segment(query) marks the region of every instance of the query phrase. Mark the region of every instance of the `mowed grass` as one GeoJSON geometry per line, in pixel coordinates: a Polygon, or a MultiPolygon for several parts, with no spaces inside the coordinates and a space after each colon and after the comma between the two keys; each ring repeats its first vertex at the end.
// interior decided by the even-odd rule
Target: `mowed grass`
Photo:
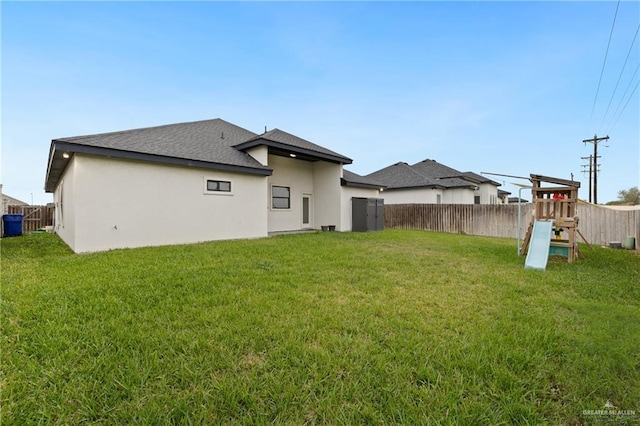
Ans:
{"type": "Polygon", "coordinates": [[[515,240],[409,231],[386,230],[378,233],[325,233],[290,235],[261,239],[115,251],[74,256],[55,235],[38,234],[2,239],[2,348],[1,417],[2,425],[116,423],[159,424],[565,424],[640,424],[640,256],[629,251],[581,247],[587,258],[574,264],[552,259],[546,271],[523,270],[524,259],[516,255],[515,240]],[[610,410],[603,416],[586,410],[610,410]]]}

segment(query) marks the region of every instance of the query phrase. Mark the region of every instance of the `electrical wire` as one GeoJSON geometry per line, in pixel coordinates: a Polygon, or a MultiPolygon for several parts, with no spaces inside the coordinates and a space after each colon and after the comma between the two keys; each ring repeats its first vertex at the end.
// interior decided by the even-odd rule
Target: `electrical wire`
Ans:
{"type": "Polygon", "coordinates": [[[609,49],[612,36],[614,29],[618,11],[620,2],[620,0],[618,0],[611,29],[603,63],[596,92],[593,103],[589,121],[593,120],[593,115],[595,108],[596,103],[598,96],[601,83],[606,63],[609,49]]]}
{"type": "Polygon", "coordinates": [[[612,102],[623,74],[627,63],[640,30],[640,24],[639,24],[632,41],[628,52],[616,83],[612,94],[608,104],[604,115],[600,124],[601,128],[606,119],[612,102]]]}
{"type": "MultiPolygon", "coordinates": [[[[609,129],[612,129],[613,125],[612,125],[614,118],[612,117],[617,117],[621,107],[623,104],[625,98],[637,74],[640,69],[640,63],[638,63],[634,72],[621,98],[620,99],[612,116],[611,122],[609,125],[609,129]]],[[[608,131],[607,134],[609,133],[608,131]]]]}
{"type": "Polygon", "coordinates": [[[627,100],[624,106],[620,112],[620,113],[611,127],[610,131],[606,133],[609,134],[615,127],[615,126],[619,120],[627,106],[629,102],[638,88],[640,84],[640,80],[639,79],[627,100]]]}

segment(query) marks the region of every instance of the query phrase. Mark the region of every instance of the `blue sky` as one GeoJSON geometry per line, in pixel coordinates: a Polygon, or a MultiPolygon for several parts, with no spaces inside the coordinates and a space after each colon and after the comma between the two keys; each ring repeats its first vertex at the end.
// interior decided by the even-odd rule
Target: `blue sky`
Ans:
{"type": "MultiPolygon", "coordinates": [[[[640,78],[640,37],[635,41],[622,75],[623,66],[640,22],[640,4],[636,1],[621,1],[597,98],[596,94],[617,1],[591,2],[98,2],[3,2],[1,6],[2,160],[1,178],[5,193],[36,205],[53,199],[43,191],[49,145],[53,138],[90,134],[220,117],[257,133],[276,127],[355,159],[348,169],[363,175],[400,161],[412,163],[431,158],[461,171],[488,172],[524,176],[534,173],[582,181],[581,198],[588,199],[588,180],[582,173],[583,158],[594,151],[581,140],[609,133],[610,143],[600,143],[599,203],[617,199],[617,191],[640,184],[639,88],[629,97],[640,78]]],[[[515,179],[493,177],[516,196],[515,179]]]]}

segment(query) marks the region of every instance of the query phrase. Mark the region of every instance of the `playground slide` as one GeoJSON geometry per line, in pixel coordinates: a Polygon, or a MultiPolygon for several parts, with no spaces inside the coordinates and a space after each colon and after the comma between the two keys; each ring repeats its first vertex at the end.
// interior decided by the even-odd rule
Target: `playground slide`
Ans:
{"type": "Polygon", "coordinates": [[[533,228],[525,263],[525,269],[532,269],[545,270],[547,263],[549,254],[550,242],[553,225],[553,221],[540,221],[536,220],[533,228]]]}

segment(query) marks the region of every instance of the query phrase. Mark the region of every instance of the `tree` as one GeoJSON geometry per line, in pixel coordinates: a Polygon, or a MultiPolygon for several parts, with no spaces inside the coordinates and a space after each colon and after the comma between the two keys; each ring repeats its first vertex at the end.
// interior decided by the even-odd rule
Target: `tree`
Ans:
{"type": "Polygon", "coordinates": [[[627,190],[620,190],[618,193],[618,202],[615,204],[640,205],[640,191],[637,185],[627,190]]]}

